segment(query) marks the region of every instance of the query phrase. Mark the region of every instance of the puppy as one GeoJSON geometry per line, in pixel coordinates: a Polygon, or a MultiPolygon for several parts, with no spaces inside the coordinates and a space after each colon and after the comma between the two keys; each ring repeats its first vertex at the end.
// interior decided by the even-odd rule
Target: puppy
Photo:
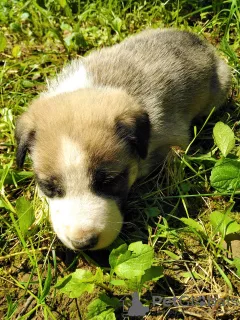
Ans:
{"type": "Polygon", "coordinates": [[[85,58],[72,61],[54,80],[49,83],[47,91],[42,93],[19,119],[16,126],[17,154],[17,165],[22,168],[28,150],[33,162],[33,167],[39,187],[48,199],[52,224],[55,231],[62,242],[68,247],[74,250],[83,249],[101,249],[111,244],[120,232],[123,220],[121,210],[122,205],[126,200],[129,190],[136,179],[150,173],[161,161],[171,146],[176,145],[185,148],[189,142],[189,127],[193,118],[208,114],[212,108],[221,106],[226,99],[231,80],[229,68],[216,54],[212,47],[192,33],[170,29],[145,31],[109,48],[105,48],[90,54],[85,58]]]}

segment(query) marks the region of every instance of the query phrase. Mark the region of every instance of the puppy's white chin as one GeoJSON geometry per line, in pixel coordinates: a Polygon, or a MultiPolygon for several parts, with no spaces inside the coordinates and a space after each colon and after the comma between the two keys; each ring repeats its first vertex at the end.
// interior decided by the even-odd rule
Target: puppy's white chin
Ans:
{"type": "Polygon", "coordinates": [[[61,199],[48,199],[51,219],[54,230],[61,241],[69,248],[74,250],[76,249],[81,250],[81,244],[84,250],[84,246],[92,237],[97,237],[97,241],[95,245],[89,249],[93,250],[100,249],[107,247],[115,240],[122,228],[123,219],[117,204],[114,200],[102,198],[90,193],[77,197],[65,197],[61,199]],[[76,240],[79,244],[78,248],[73,244],[76,240]]]}

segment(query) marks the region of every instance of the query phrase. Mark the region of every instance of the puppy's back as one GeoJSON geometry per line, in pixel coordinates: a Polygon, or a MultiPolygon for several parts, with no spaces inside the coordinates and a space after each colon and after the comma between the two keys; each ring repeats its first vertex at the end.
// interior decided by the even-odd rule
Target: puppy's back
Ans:
{"type": "Polygon", "coordinates": [[[216,54],[214,49],[208,44],[192,33],[170,29],[162,30],[151,30],[143,32],[124,41],[118,45],[98,51],[87,57],[84,63],[92,78],[94,85],[120,87],[124,89],[129,93],[137,98],[140,103],[144,106],[154,119],[157,112],[181,113],[181,109],[185,117],[188,115],[189,120],[200,114],[205,114],[209,112],[213,106],[218,107],[225,101],[230,84],[230,73],[227,66],[216,54]]]}

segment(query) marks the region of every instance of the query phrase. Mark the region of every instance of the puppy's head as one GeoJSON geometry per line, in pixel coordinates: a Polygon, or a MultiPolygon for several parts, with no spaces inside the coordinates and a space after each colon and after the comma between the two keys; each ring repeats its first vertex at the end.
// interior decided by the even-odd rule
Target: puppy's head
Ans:
{"type": "Polygon", "coordinates": [[[39,187],[48,199],[52,224],[55,231],[62,242],[71,249],[100,249],[110,245],[120,232],[122,225],[121,207],[127,196],[129,189],[137,177],[139,160],[146,158],[150,131],[150,125],[148,116],[131,97],[120,91],[106,90],[81,89],[74,92],[61,94],[53,97],[41,97],[32,103],[28,111],[21,116],[17,123],[16,129],[17,149],[17,165],[22,168],[28,150],[33,161],[33,167],[39,187]]]}

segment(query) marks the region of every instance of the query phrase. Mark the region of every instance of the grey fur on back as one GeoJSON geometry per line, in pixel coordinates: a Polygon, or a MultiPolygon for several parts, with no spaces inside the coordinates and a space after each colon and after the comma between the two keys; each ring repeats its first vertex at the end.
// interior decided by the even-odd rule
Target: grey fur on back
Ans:
{"type": "Polygon", "coordinates": [[[153,158],[159,164],[159,154],[165,155],[170,146],[175,145],[186,147],[189,142],[189,127],[192,120],[195,116],[207,115],[213,107],[217,108],[225,102],[231,81],[230,71],[226,63],[218,57],[213,47],[193,33],[171,29],[148,30],[130,38],[117,45],[94,52],[85,58],[73,61],[62,73],[62,77],[76,70],[83,63],[91,79],[91,87],[110,87],[122,89],[135,98],[138,102],[149,114],[152,130],[149,151],[149,156],[146,163],[151,163],[153,158]]]}
{"type": "Polygon", "coordinates": [[[156,108],[160,111],[169,111],[184,112],[184,118],[189,117],[189,120],[200,114],[207,114],[213,106],[218,107],[225,101],[227,92],[230,84],[230,76],[228,68],[226,64],[216,56],[215,50],[208,44],[195,35],[185,31],[179,31],[172,29],[166,29],[162,30],[151,30],[143,32],[136,36],[128,39],[117,45],[110,48],[106,48],[91,54],[83,62],[93,77],[95,86],[110,86],[124,89],[130,94],[136,97],[141,105],[149,112],[156,108]],[[189,114],[185,114],[188,109],[189,114]]]}
{"type": "Polygon", "coordinates": [[[89,70],[95,86],[107,86],[121,88],[136,98],[149,114],[152,126],[152,135],[150,151],[155,149],[160,145],[167,148],[172,144],[187,147],[189,126],[193,118],[200,115],[207,115],[213,107],[217,108],[225,102],[231,81],[230,71],[226,63],[217,56],[213,47],[194,34],[184,31],[180,31],[173,29],[167,29],[161,30],[157,29],[143,32],[112,47],[103,49],[91,54],[83,60],[85,67],[89,70]]]}

